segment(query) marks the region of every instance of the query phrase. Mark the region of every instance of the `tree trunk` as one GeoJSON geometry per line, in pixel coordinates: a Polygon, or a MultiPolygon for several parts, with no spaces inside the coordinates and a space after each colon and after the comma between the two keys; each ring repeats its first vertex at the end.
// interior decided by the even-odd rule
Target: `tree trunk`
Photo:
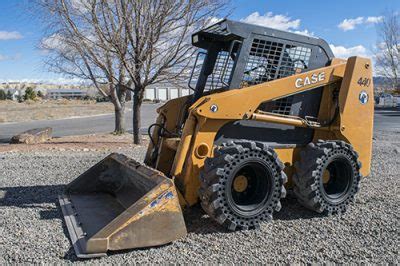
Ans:
{"type": "Polygon", "coordinates": [[[125,132],[125,111],[125,105],[123,105],[121,109],[115,109],[115,127],[114,134],[119,135],[124,134],[125,132]]]}
{"type": "Polygon", "coordinates": [[[134,144],[141,144],[141,136],[140,132],[141,120],[140,113],[141,109],[141,105],[142,101],[141,102],[140,92],[136,92],[138,91],[136,89],[135,92],[133,96],[133,136],[134,144]]]}
{"type": "Polygon", "coordinates": [[[124,134],[126,130],[125,110],[126,96],[126,89],[125,89],[121,87],[117,87],[117,94],[120,107],[115,104],[114,103],[115,109],[115,129],[114,134],[119,135],[124,134]]]}

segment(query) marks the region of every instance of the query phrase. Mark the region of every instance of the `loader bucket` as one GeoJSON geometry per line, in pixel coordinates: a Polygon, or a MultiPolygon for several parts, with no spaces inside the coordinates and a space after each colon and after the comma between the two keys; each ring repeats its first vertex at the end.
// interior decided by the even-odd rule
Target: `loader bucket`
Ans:
{"type": "Polygon", "coordinates": [[[106,255],[107,250],[118,250],[163,245],[186,235],[186,228],[174,184],[172,179],[166,177],[160,172],[145,166],[121,154],[112,154],[107,157],[84,173],[68,185],[64,195],[59,195],[59,201],[74,249],[77,257],[82,258],[98,257],[106,255]]]}

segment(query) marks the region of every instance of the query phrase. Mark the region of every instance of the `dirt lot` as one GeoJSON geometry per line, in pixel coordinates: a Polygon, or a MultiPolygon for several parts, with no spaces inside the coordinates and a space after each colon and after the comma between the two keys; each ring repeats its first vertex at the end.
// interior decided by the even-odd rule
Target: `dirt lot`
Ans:
{"type": "Polygon", "coordinates": [[[108,113],[112,113],[114,109],[112,103],[96,103],[95,101],[67,100],[48,100],[44,101],[31,101],[20,103],[13,101],[0,101],[0,123],[9,122],[19,122],[37,120],[48,120],[65,118],[74,117],[95,115],[108,113]]]}
{"type": "MultiPolygon", "coordinates": [[[[74,263],[85,264],[184,263],[221,263],[225,264],[252,263],[272,264],[277,263],[321,264],[326,263],[348,264],[352,263],[369,264],[400,264],[399,248],[400,244],[400,181],[399,177],[400,161],[400,133],[377,132],[375,136],[371,176],[364,179],[355,204],[342,216],[326,216],[318,215],[300,206],[295,198],[290,194],[282,203],[282,210],[275,215],[272,222],[262,224],[260,230],[233,232],[227,232],[213,221],[198,207],[185,210],[184,215],[189,233],[186,237],[167,245],[160,247],[114,252],[100,259],[80,261],[75,257],[57,201],[57,195],[62,193],[65,185],[110,152],[103,150],[90,152],[65,150],[24,150],[0,153],[0,264],[23,263],[67,264],[74,263]]],[[[139,160],[143,160],[145,147],[137,146],[123,149],[119,151],[139,160]]]]}

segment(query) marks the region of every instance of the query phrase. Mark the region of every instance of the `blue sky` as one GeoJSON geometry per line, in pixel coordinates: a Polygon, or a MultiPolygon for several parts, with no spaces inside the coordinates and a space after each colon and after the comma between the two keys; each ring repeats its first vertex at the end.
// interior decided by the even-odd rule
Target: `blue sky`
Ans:
{"type": "MultiPolygon", "coordinates": [[[[384,13],[389,10],[400,11],[400,0],[335,0],[331,1],[309,0],[232,0],[231,4],[232,12],[230,18],[292,31],[301,32],[323,38],[330,44],[337,56],[344,57],[355,54],[367,56],[371,55],[371,50],[377,41],[376,24],[384,13]]],[[[3,12],[0,18],[0,81],[13,80],[50,80],[61,82],[63,78],[54,74],[47,72],[43,63],[44,56],[42,51],[37,48],[43,29],[35,15],[29,12],[26,5],[27,0],[13,1],[0,0],[0,8],[3,12]]]]}

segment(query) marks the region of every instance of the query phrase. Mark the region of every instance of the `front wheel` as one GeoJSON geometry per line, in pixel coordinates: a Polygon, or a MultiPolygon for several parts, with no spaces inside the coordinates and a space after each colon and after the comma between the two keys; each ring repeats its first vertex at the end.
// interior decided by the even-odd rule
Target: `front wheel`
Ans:
{"type": "Polygon", "coordinates": [[[283,166],[273,149],[262,143],[247,141],[233,141],[222,145],[219,149],[215,151],[215,158],[206,158],[204,169],[201,174],[201,187],[199,193],[202,207],[213,219],[230,230],[255,228],[259,227],[260,222],[270,220],[274,211],[279,211],[281,207],[280,198],[285,197],[286,193],[284,186],[287,178],[283,171],[283,166]]]}

